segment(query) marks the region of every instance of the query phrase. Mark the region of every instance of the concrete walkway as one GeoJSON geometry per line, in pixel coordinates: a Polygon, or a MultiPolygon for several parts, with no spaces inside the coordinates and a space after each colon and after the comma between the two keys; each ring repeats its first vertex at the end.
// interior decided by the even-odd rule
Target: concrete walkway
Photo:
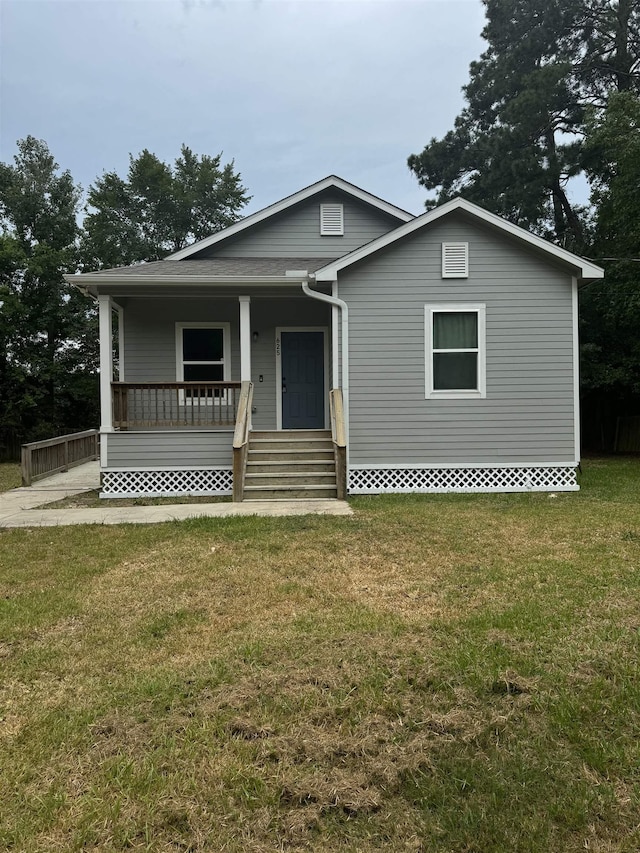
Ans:
{"type": "Polygon", "coordinates": [[[121,524],[126,523],[149,524],[200,517],[221,517],[254,515],[263,516],[287,516],[313,514],[334,515],[351,515],[352,511],[347,502],[334,500],[254,501],[238,503],[208,503],[118,507],[108,506],[94,508],[36,509],[44,504],[56,502],[64,498],[99,488],[99,462],[90,462],[75,468],[68,472],[54,475],[30,487],[23,487],[0,494],[0,528],[77,525],[82,524],[121,524]]]}

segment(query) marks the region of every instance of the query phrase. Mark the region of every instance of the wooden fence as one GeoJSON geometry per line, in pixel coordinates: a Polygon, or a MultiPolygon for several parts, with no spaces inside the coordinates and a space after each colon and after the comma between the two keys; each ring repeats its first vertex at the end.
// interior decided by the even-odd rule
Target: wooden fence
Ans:
{"type": "Polygon", "coordinates": [[[88,430],[22,445],[21,460],[22,486],[29,486],[34,482],[57,472],[66,471],[70,468],[95,459],[99,458],[99,430],[88,430]]]}
{"type": "Polygon", "coordinates": [[[614,448],[616,452],[640,452],[640,416],[629,416],[625,417],[618,417],[616,425],[615,444],[614,448]]]}

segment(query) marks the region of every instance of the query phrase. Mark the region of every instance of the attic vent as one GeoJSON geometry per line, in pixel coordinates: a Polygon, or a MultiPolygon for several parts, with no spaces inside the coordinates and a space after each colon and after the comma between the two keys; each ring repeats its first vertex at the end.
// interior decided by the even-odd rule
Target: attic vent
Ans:
{"type": "Polygon", "coordinates": [[[344,234],[343,204],[320,204],[320,232],[321,236],[332,236],[344,234]]]}
{"type": "Polygon", "coordinates": [[[442,278],[464,278],[468,277],[468,243],[442,243],[442,278]]]}

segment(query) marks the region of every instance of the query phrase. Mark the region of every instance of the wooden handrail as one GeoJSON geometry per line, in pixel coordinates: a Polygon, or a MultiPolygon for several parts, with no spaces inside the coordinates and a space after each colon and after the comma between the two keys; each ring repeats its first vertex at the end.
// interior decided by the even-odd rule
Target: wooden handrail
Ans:
{"type": "Polygon", "coordinates": [[[244,486],[249,435],[251,424],[251,414],[253,394],[253,382],[246,381],[242,383],[234,434],[233,445],[233,502],[239,502],[243,500],[244,486]]]}
{"type": "Polygon", "coordinates": [[[337,498],[341,500],[345,500],[347,493],[347,486],[346,447],[347,443],[342,390],[337,388],[331,390],[329,397],[331,433],[334,451],[336,470],[337,498]]]}
{"type": "Polygon", "coordinates": [[[66,470],[88,461],[95,460],[99,457],[99,430],[93,429],[65,435],[30,443],[23,444],[21,450],[21,464],[22,486],[30,486],[34,482],[56,473],[66,470]]]}
{"type": "Polygon", "coordinates": [[[152,381],[146,382],[125,382],[113,381],[111,387],[125,389],[156,388],[160,390],[165,389],[214,389],[240,389],[243,383],[236,381],[218,381],[214,382],[196,381],[179,381],[157,382],[152,381]]]}

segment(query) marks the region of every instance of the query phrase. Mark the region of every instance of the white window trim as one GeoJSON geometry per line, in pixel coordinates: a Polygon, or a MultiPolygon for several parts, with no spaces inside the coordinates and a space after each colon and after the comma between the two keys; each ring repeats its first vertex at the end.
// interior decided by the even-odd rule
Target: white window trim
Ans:
{"type": "Polygon", "coordinates": [[[344,205],[341,203],[327,203],[325,204],[320,204],[320,236],[344,236],[344,205]],[[328,213],[329,209],[333,209],[332,213],[339,209],[339,225],[336,227],[328,227],[325,221],[325,209],[328,213]]]}
{"type": "Polygon", "coordinates": [[[442,278],[456,278],[454,279],[468,278],[469,274],[469,246],[468,242],[442,242],[442,278]],[[447,267],[449,259],[448,255],[449,249],[464,249],[464,271],[448,271],[447,267]]]}
{"type": "MultiPolygon", "coordinates": [[[[231,356],[230,323],[218,322],[179,322],[175,324],[176,330],[176,381],[180,382],[184,382],[183,339],[183,330],[188,328],[209,329],[221,329],[223,333],[223,381],[230,381],[231,356]]],[[[180,403],[184,405],[185,401],[184,392],[180,391],[180,403]]],[[[213,399],[207,398],[203,401],[213,406],[213,399]]]]}
{"type": "Polygon", "coordinates": [[[425,305],[425,398],[430,399],[475,399],[486,398],[486,305],[482,303],[435,303],[425,305]],[[478,352],[478,382],[477,389],[445,390],[434,390],[433,361],[433,314],[443,312],[476,312],[478,320],[478,349],[462,350],[454,350],[458,352],[478,352]]]}

